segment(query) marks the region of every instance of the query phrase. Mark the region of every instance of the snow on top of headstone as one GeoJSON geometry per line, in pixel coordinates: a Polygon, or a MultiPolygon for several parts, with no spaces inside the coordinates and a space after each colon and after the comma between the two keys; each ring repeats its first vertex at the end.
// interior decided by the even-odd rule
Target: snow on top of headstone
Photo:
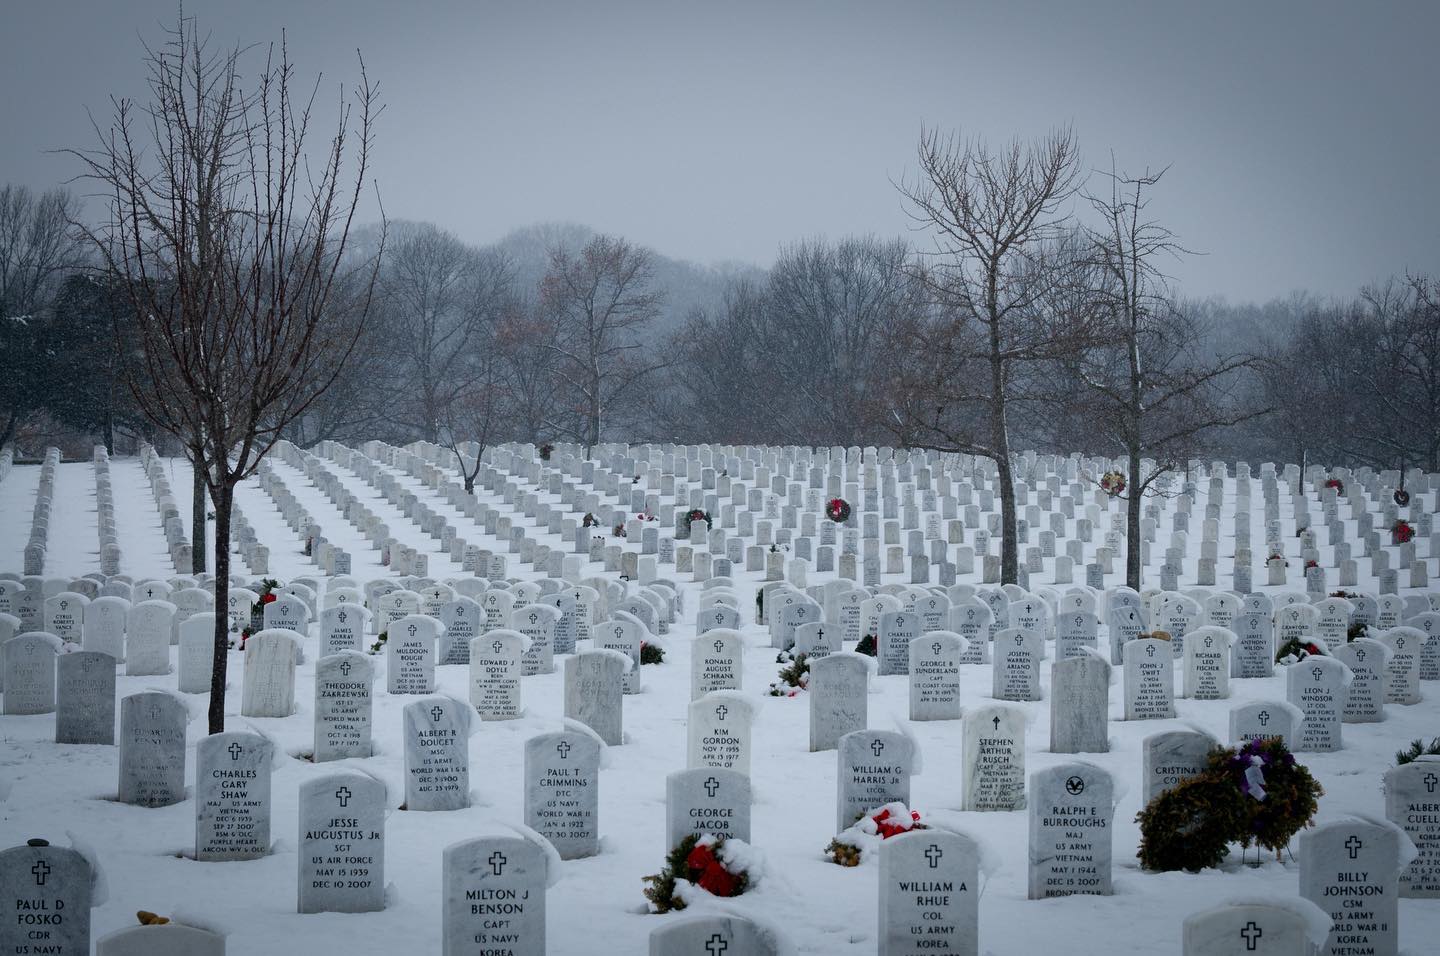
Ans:
{"type": "Polygon", "coordinates": [[[1301,918],[1305,926],[1305,932],[1314,947],[1321,947],[1329,935],[1333,922],[1329,914],[1316,904],[1305,898],[1260,893],[1227,899],[1217,906],[1200,912],[1208,913],[1221,908],[1261,905],[1286,910],[1301,918]]]}
{"type": "Polygon", "coordinates": [[[71,848],[77,852],[86,860],[91,872],[91,908],[99,907],[108,900],[108,882],[101,867],[98,853],[89,842],[77,836],[73,831],[65,830],[66,836],[70,842],[71,848]]]}
{"type": "Polygon", "coordinates": [[[563,726],[565,731],[581,734],[593,740],[599,747],[599,758],[598,765],[602,770],[611,766],[610,750],[609,746],[597,732],[582,721],[566,716],[563,720],[563,726]]]}
{"type": "Polygon", "coordinates": [[[1385,817],[1356,812],[1352,811],[1321,822],[1321,826],[1337,823],[1362,823],[1393,831],[1399,839],[1398,870],[1403,871],[1420,853],[1409,835],[1402,827],[1385,817]]]}
{"type": "Polygon", "coordinates": [[[921,745],[912,723],[907,717],[903,717],[899,712],[892,711],[891,716],[896,731],[905,737],[911,744],[911,758],[909,766],[909,770],[912,776],[923,772],[923,762],[921,745]]]}
{"type": "Polygon", "coordinates": [[[563,874],[561,856],[549,839],[533,829],[520,823],[505,823],[493,822],[494,832],[472,833],[467,839],[482,836],[514,835],[535,844],[545,856],[546,864],[546,888],[553,888],[560,880],[563,874]]]}

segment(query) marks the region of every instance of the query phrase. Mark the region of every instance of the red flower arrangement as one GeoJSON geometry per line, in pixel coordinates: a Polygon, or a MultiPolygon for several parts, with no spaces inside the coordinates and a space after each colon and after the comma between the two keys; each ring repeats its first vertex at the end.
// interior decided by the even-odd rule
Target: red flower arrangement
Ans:
{"type": "MultiPolygon", "coordinates": [[[[643,892],[659,913],[683,909],[687,906],[684,891],[677,892],[677,883],[684,882],[697,886],[714,896],[725,898],[738,896],[745,892],[752,880],[741,856],[738,862],[734,854],[726,853],[727,838],[711,835],[690,834],[667,855],[665,867],[660,873],[643,877],[643,882],[648,884],[643,892]]],[[[734,841],[741,847],[744,841],[734,841]]]]}
{"type": "Polygon", "coordinates": [[[686,864],[693,877],[692,881],[713,895],[720,897],[734,896],[738,881],[736,875],[729,872],[723,863],[712,850],[713,844],[698,842],[686,857],[686,864]]]}
{"type": "Polygon", "coordinates": [[[624,522],[616,524],[612,530],[612,535],[616,537],[626,537],[627,533],[624,522]]]}
{"type": "Polygon", "coordinates": [[[1319,567],[1318,561],[1314,559],[1310,559],[1305,561],[1304,566],[1304,570],[1308,571],[1310,569],[1319,567]]]}
{"type": "Polygon", "coordinates": [[[1399,519],[1391,529],[1393,542],[1396,544],[1403,544],[1411,541],[1414,535],[1414,528],[1405,519],[1399,519]]]}
{"type": "Polygon", "coordinates": [[[927,829],[918,811],[911,810],[902,803],[892,802],[862,817],[853,825],[834,838],[826,848],[826,852],[834,863],[852,868],[860,863],[862,855],[868,850],[873,851],[886,839],[916,829],[927,829]]]}
{"type": "Polygon", "coordinates": [[[1267,559],[1267,563],[1278,560],[1284,565],[1288,565],[1283,555],[1276,553],[1271,553],[1267,559]]]}
{"type": "Polygon", "coordinates": [[[1115,496],[1123,493],[1127,485],[1124,475],[1117,471],[1109,471],[1102,475],[1099,482],[1101,489],[1108,495],[1115,496]]]}
{"type": "Polygon", "coordinates": [[[881,809],[879,813],[871,817],[876,826],[880,836],[885,839],[908,831],[921,821],[919,811],[910,810],[910,818],[907,822],[899,813],[893,814],[890,806],[881,809]]]}
{"type": "Polygon", "coordinates": [[[693,522],[702,520],[706,523],[707,530],[713,526],[713,522],[708,512],[698,508],[691,510],[684,515],[680,523],[681,536],[688,538],[693,522]]]}
{"type": "Polygon", "coordinates": [[[843,523],[851,516],[851,506],[842,498],[833,498],[827,504],[825,510],[825,515],[830,520],[837,523],[843,523]]]}
{"type": "Polygon", "coordinates": [[[1333,488],[1336,490],[1337,496],[1344,495],[1344,487],[1343,483],[1340,479],[1332,478],[1326,481],[1324,487],[1329,488],[1333,488]]]}

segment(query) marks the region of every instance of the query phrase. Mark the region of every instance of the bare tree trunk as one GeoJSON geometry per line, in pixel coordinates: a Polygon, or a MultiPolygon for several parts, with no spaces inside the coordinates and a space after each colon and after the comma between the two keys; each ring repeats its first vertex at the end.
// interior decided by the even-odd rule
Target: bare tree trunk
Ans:
{"type": "Polygon", "coordinates": [[[229,639],[228,593],[230,585],[230,535],[234,485],[224,484],[219,490],[218,499],[215,503],[215,567],[216,577],[215,600],[215,625],[210,697],[208,712],[208,734],[225,732],[225,689],[227,678],[229,639]]]}
{"type": "Polygon", "coordinates": [[[192,560],[191,573],[204,573],[207,568],[206,556],[208,496],[205,474],[204,453],[203,447],[192,445],[190,450],[192,463],[192,560]]]}
{"type": "Polygon", "coordinates": [[[1137,591],[1141,591],[1143,545],[1141,537],[1141,526],[1142,504],[1140,465],[1141,459],[1139,445],[1132,442],[1128,457],[1128,495],[1126,501],[1126,585],[1137,591]]]}

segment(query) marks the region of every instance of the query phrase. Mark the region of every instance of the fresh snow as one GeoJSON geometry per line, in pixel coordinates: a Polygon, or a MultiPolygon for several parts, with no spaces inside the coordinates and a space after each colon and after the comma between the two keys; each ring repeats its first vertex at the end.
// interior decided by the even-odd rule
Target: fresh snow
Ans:
{"type": "MultiPolygon", "coordinates": [[[[472,806],[462,811],[403,812],[402,708],[414,698],[388,696],[376,682],[374,757],[319,765],[295,757],[312,749],[314,631],[296,682],[297,714],[281,719],[239,717],[242,656],[231,653],[227,730],[256,730],[273,738],[282,756],[273,778],[272,852],[249,862],[195,863],[193,800],[152,810],[116,803],[117,748],[54,745],[54,715],[0,717],[0,847],[37,837],[92,847],[108,881],[108,898],[93,911],[92,938],[132,925],[142,909],[225,930],[231,956],[324,951],[421,954],[440,951],[441,853],[448,844],[523,821],[523,744],[531,735],[563,729],[563,671],[523,679],[523,718],[480,725],[470,741],[472,806]],[[387,785],[386,909],[376,914],[296,914],[297,789],[305,779],[351,768],[371,773],[387,785]]],[[[826,860],[835,796],[836,752],[808,753],[808,700],[762,696],[780,667],[746,600],[762,576],[736,571],[745,623],[744,689],[762,710],[752,744],[753,846],[765,868],[754,890],[735,900],[704,899],[680,915],[648,915],[640,878],[663,864],[665,777],[685,765],[690,652],[700,585],[682,582],[687,611],[667,636],[665,664],[645,667],[642,694],[624,697],[625,745],[608,748],[600,783],[600,855],[561,864],[547,900],[549,952],[643,954],[651,930],[709,907],[739,913],[776,928],[799,953],[866,954],[876,951],[877,867],[839,867],[826,860]]],[[[1237,849],[1221,870],[1194,874],[1141,872],[1135,859],[1142,738],[1192,725],[1225,739],[1229,709],[1252,699],[1285,700],[1284,677],[1231,681],[1232,699],[1205,703],[1178,698],[1174,721],[1122,722],[1120,667],[1111,688],[1111,753],[1077,755],[1049,754],[1049,701],[1013,704],[1028,712],[1027,773],[1079,758],[1112,772],[1120,795],[1114,819],[1114,896],[1026,900],[1027,813],[960,813],[960,721],[907,723],[907,677],[872,677],[870,727],[913,732],[926,760],[911,789],[911,803],[927,825],[955,828],[980,841],[987,865],[980,898],[980,949],[998,954],[1062,953],[1066,956],[1176,953],[1184,917],[1229,901],[1298,896],[1298,862],[1262,853],[1260,867],[1245,866],[1237,849]]],[[[1440,688],[1426,682],[1418,706],[1389,705],[1384,723],[1343,725],[1344,750],[1299,755],[1326,788],[1317,820],[1383,815],[1381,775],[1408,741],[1440,735],[1440,688]]],[[[93,468],[85,462],[59,465],[46,577],[98,570],[93,468]]],[[[136,577],[173,577],[153,498],[138,461],[116,458],[111,466],[124,571],[136,577]]],[[[351,552],[358,581],[387,574],[375,552],[301,472],[276,459],[274,468],[335,544],[351,552]]],[[[237,498],[271,556],[271,576],[284,580],[316,570],[266,494],[251,480],[237,498]]],[[[18,465],[0,484],[0,570],[19,571],[40,469],[18,465]]],[[[433,579],[459,575],[460,568],[353,472],[326,462],[405,542],[429,552],[433,579]]],[[[1400,950],[1410,956],[1433,953],[1440,930],[1440,902],[1400,900],[1400,950]]],[[[406,487],[446,515],[470,542],[505,551],[418,480],[390,469],[406,487]]],[[[989,666],[962,667],[962,701],[966,706],[991,702],[989,666]]],[[[188,530],[189,465],[176,459],[165,463],[188,530]]],[[[438,691],[466,700],[468,668],[437,667],[438,691]]],[[[117,696],[175,685],[173,648],[170,677],[117,678],[117,696]]],[[[204,734],[203,696],[193,696],[187,775],[193,783],[195,741],[204,734]]],[[[510,574],[532,578],[536,572],[511,555],[510,574]]],[[[1252,525],[1263,538],[1262,499],[1255,495],[1252,525]]],[[[1231,529],[1232,497],[1220,521],[1231,529]]],[[[1198,528],[1187,567],[1199,556],[1198,528]]],[[[543,544],[562,543],[531,528],[543,544]]],[[[810,573],[811,585],[834,577],[810,573]]]]}

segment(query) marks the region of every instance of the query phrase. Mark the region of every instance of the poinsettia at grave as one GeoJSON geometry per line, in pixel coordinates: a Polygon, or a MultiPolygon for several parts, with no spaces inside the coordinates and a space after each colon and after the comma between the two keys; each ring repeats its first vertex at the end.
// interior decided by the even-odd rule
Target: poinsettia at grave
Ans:
{"type": "Polygon", "coordinates": [[[1318,561],[1314,559],[1307,559],[1304,564],[1304,568],[1307,572],[1310,569],[1319,567],[1318,561]]]}
{"type": "Polygon", "coordinates": [[[1339,496],[1344,494],[1344,484],[1340,479],[1332,478],[1326,481],[1324,487],[1329,488],[1334,488],[1339,496]]]}
{"type": "Polygon", "coordinates": [[[885,805],[863,816],[853,825],[831,840],[825,851],[833,862],[843,866],[851,867],[859,865],[866,853],[873,853],[886,839],[913,830],[929,828],[921,820],[920,813],[897,801],[885,805]]]}
{"type": "Polygon", "coordinates": [[[1403,519],[1399,519],[1391,529],[1392,537],[1395,544],[1403,544],[1409,542],[1414,537],[1414,528],[1409,522],[1403,519]]]}
{"type": "Polygon", "coordinates": [[[1323,643],[1316,640],[1297,638],[1290,638],[1277,651],[1275,659],[1276,664],[1286,664],[1297,663],[1310,656],[1329,656],[1328,652],[1323,643]]]}
{"type": "Polygon", "coordinates": [[[753,853],[747,844],[737,839],[729,839],[711,834],[692,834],[685,838],[667,855],[666,864],[660,873],[643,877],[642,882],[648,884],[643,892],[658,914],[687,907],[689,888],[698,888],[713,896],[726,898],[742,895],[752,883],[751,857],[753,853]]]}
{"type": "Polygon", "coordinates": [[[682,518],[680,524],[680,529],[682,537],[688,537],[690,533],[692,524],[696,521],[704,520],[708,531],[713,526],[713,522],[709,512],[697,508],[689,511],[682,518]]]}

